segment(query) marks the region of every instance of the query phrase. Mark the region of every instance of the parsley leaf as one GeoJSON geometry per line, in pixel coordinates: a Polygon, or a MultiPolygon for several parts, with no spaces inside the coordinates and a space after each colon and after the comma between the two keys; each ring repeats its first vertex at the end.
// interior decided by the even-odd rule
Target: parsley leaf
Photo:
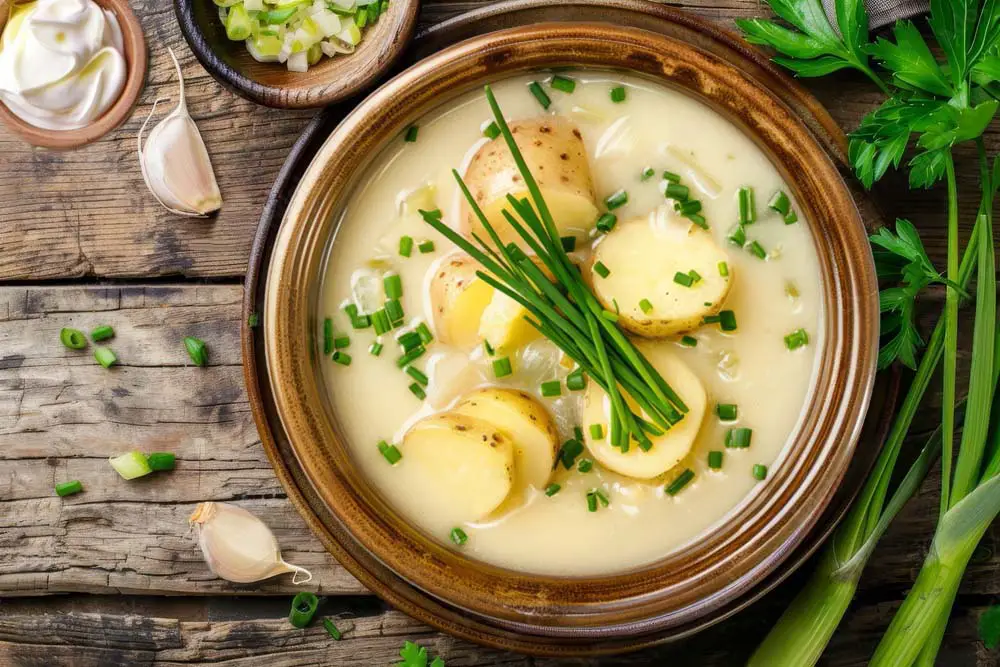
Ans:
{"type": "Polygon", "coordinates": [[[987,649],[991,650],[1000,645],[1000,606],[993,606],[985,611],[980,617],[978,625],[978,630],[980,638],[987,649]]]}
{"type": "Polygon", "coordinates": [[[964,87],[966,78],[970,71],[1000,37],[1000,7],[992,0],[987,0],[981,8],[979,0],[931,0],[931,10],[929,23],[936,39],[944,52],[955,89],[959,90],[964,87]]]}
{"type": "Polygon", "coordinates": [[[952,87],[919,31],[911,21],[900,21],[894,27],[893,32],[895,43],[880,37],[867,52],[892,72],[892,81],[897,87],[922,90],[937,95],[948,97],[952,96],[952,87]]]}
{"type": "Polygon", "coordinates": [[[429,664],[428,662],[429,656],[426,648],[420,646],[414,642],[406,641],[403,647],[399,652],[402,662],[397,663],[395,667],[445,667],[445,661],[439,657],[435,657],[429,664]]]}
{"type": "MultiPolygon", "coordinates": [[[[917,93],[904,92],[890,98],[874,111],[865,116],[858,128],[850,136],[849,159],[863,185],[868,188],[885,174],[889,166],[898,167],[913,133],[926,131],[932,126],[937,115],[946,102],[917,93]]],[[[929,158],[918,155],[911,163],[911,186],[913,176],[914,160],[920,170],[921,182],[927,180],[927,174],[934,176],[931,184],[944,174],[944,161],[934,165],[935,169],[927,173],[924,163],[929,158]]]]}

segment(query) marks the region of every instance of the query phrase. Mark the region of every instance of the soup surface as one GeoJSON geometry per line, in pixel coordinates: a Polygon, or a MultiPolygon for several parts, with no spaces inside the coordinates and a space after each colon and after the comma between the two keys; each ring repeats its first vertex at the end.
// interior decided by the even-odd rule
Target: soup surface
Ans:
{"type": "MultiPolygon", "coordinates": [[[[770,478],[761,465],[773,472],[807,405],[822,337],[819,265],[806,220],[791,221],[798,209],[789,192],[791,218],[767,207],[772,194],[787,190],[773,164],[739,129],[697,100],[644,79],[594,70],[564,73],[576,83],[571,93],[553,88],[550,74],[510,78],[492,85],[507,120],[578,130],[594,194],[595,218],[608,210],[607,198],[624,189],[628,201],[612,210],[618,222],[610,232],[572,228],[579,237],[571,254],[597,289],[628,290],[626,273],[637,266],[667,270],[668,280],[640,287],[657,309],[691,295],[683,290],[704,290],[708,319],[641,343],[640,349],[681,362],[700,382],[706,398],[703,419],[684,422],[694,439],[680,449],[680,460],[658,475],[602,463],[594,435],[608,436],[608,422],[583,413],[587,390],[569,390],[565,377],[576,367],[543,337],[488,353],[479,336],[481,306],[463,331],[476,339],[454,342],[461,318],[442,325],[443,300],[436,282],[462,254],[423,220],[416,210],[441,209],[445,223],[459,229],[465,210],[451,169],[465,173],[478,150],[509,152],[502,140],[483,137],[492,115],[482,90],[467,93],[420,120],[409,141],[400,136],[377,158],[348,203],[329,253],[320,306],[340,344],[341,362],[325,361],[324,374],[335,415],[359,466],[395,508],[420,528],[474,557],[516,570],[564,575],[605,574],[630,569],[662,557],[715,525],[770,478]],[[443,444],[439,463],[427,455],[433,436],[417,445],[403,438],[422,419],[454,409],[471,391],[484,386],[511,387],[530,393],[551,417],[558,430],[557,448],[583,435],[585,450],[574,457],[561,454],[549,479],[513,489],[496,508],[497,479],[474,467],[457,468],[443,444]],[[376,338],[373,327],[354,328],[343,307],[350,302],[362,316],[384,307],[386,275],[399,275],[405,324],[376,338]],[[403,353],[395,338],[424,322],[435,336],[407,374],[396,362],[403,353]],[[666,197],[664,171],[701,204],[701,211],[682,218],[666,197]],[[740,188],[752,188],[756,221],[743,227],[745,248],[729,239],[740,216],[740,188]],[[610,277],[593,276],[591,252],[614,239],[626,248],[608,252],[610,277]],[[434,476],[448,474],[474,485],[475,504],[436,491],[462,482],[434,476]],[[699,256],[686,242],[697,237],[711,253],[721,253],[726,266],[695,264],[699,256]],[[751,429],[749,447],[731,446],[737,429],[751,429]],[[551,102],[546,110],[528,87],[537,80],[551,102]],[[392,465],[379,441],[395,446],[402,457],[392,465]],[[676,278],[685,261],[698,268],[696,278],[676,278]],[[508,358],[512,373],[498,378],[495,361],[508,358]],[[720,418],[718,404],[736,406],[736,419],[720,418]],[[542,385],[559,380],[559,396],[543,395],[542,385]],[[719,303],[711,303],[723,272],[726,290],[719,303]],[[735,318],[736,329],[718,321],[720,308],[735,318]],[[399,253],[404,236],[415,241],[408,257],[399,253]],[[665,252],[643,240],[666,238],[665,252]],[[375,341],[383,346],[378,357],[370,352],[375,341]],[[603,433],[591,434],[591,425],[601,422],[603,433]],[[696,228],[701,215],[709,231],[696,228]]],[[[510,440],[514,422],[496,418],[490,426],[510,440]]],[[[621,302],[622,313],[641,317],[638,298],[621,302]]],[[[640,452],[633,441],[632,464],[659,449],[640,452]]],[[[515,455],[513,477],[525,476],[515,455]]],[[[559,150],[558,137],[539,150],[559,150]]],[[[591,402],[603,417],[600,393],[591,402]]]]}

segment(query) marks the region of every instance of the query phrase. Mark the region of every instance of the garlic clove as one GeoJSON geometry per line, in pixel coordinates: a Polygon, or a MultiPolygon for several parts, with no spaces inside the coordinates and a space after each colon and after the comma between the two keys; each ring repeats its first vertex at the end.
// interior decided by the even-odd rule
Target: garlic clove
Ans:
{"type": "Polygon", "coordinates": [[[205,217],[221,208],[222,200],[210,158],[202,136],[187,109],[183,77],[177,60],[172,51],[168,48],[178,76],[180,91],[177,106],[150,131],[144,144],[143,134],[161,99],[157,100],[138,134],[138,153],[142,174],[149,190],[164,208],[179,215],[194,217],[205,217]]]}
{"type": "Polygon", "coordinates": [[[243,508],[226,503],[206,502],[198,505],[189,520],[198,532],[198,538],[205,560],[212,572],[221,578],[238,583],[251,583],[289,572],[295,572],[292,583],[299,584],[311,580],[312,576],[306,569],[287,563],[282,559],[276,538],[266,524],[253,514],[243,508]]]}

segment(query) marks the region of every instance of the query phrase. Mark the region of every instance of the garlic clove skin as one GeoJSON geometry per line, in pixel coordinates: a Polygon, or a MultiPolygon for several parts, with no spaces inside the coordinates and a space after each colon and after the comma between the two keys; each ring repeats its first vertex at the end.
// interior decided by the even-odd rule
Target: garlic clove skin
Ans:
{"type": "Polygon", "coordinates": [[[161,99],[157,100],[138,134],[138,153],[142,174],[149,190],[163,207],[178,215],[193,217],[205,217],[221,208],[222,200],[210,158],[202,136],[187,109],[183,76],[173,51],[168,48],[178,76],[180,92],[177,106],[151,130],[144,144],[143,134],[161,99]]]}
{"type": "Polygon", "coordinates": [[[189,520],[198,532],[199,543],[205,559],[212,572],[221,578],[238,583],[251,583],[289,572],[296,572],[292,582],[296,584],[308,582],[313,577],[306,569],[284,562],[276,539],[266,524],[250,512],[240,507],[226,503],[205,502],[198,505],[189,520]]]}

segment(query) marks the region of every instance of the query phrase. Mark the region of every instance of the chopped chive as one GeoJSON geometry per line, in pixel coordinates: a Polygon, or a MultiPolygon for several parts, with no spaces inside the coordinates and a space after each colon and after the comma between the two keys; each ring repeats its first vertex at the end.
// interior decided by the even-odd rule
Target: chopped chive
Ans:
{"type": "Polygon", "coordinates": [[[561,383],[558,379],[541,383],[540,390],[543,397],[552,397],[561,395],[561,383]]]}
{"type": "Polygon", "coordinates": [[[624,189],[620,189],[606,198],[605,198],[604,202],[608,211],[613,210],[625,205],[628,201],[628,193],[624,189]]]}
{"type": "Polygon", "coordinates": [[[781,190],[774,193],[768,202],[768,208],[780,214],[782,217],[787,216],[790,210],[790,201],[786,193],[781,190]]]}
{"type": "Polygon", "coordinates": [[[610,97],[611,101],[615,103],[619,103],[623,102],[626,98],[626,90],[624,86],[615,86],[610,91],[610,97]]]}
{"type": "Polygon", "coordinates": [[[573,252],[576,247],[577,238],[574,236],[562,236],[560,240],[562,247],[565,252],[573,252]]]}
{"type": "Polygon", "coordinates": [[[605,309],[602,311],[601,316],[602,317],[610,322],[617,323],[619,319],[619,315],[605,309]]]}
{"type": "Polygon", "coordinates": [[[739,189],[738,196],[738,202],[739,222],[744,225],[755,223],[756,217],[755,197],[753,188],[747,186],[739,189]]]}
{"type": "Polygon", "coordinates": [[[552,77],[550,84],[552,88],[569,94],[574,92],[576,84],[575,80],[557,74],[552,77]]]}
{"type": "Polygon", "coordinates": [[[589,431],[590,435],[592,439],[597,440],[602,440],[604,436],[603,426],[600,423],[590,424],[589,431]]]}
{"type": "Polygon", "coordinates": [[[734,311],[730,310],[723,310],[719,312],[719,318],[720,330],[728,332],[737,330],[737,323],[734,311]]]}
{"type": "Polygon", "coordinates": [[[735,421],[738,417],[738,406],[735,404],[720,404],[722,403],[716,405],[716,413],[720,420],[725,421],[735,421]]]}
{"type": "Polygon", "coordinates": [[[719,450],[713,450],[708,453],[708,464],[709,468],[717,470],[722,468],[724,452],[719,450]]]}
{"type": "Polygon", "coordinates": [[[583,453],[584,449],[582,443],[575,439],[570,439],[563,443],[557,456],[557,461],[562,463],[564,468],[568,470],[572,468],[578,456],[583,453]]]}
{"type": "Polygon", "coordinates": [[[750,446],[752,439],[752,429],[743,427],[728,430],[725,435],[724,443],[727,448],[746,448],[750,446]]]}
{"type": "Polygon", "coordinates": [[[147,457],[147,461],[150,468],[154,471],[161,471],[174,470],[176,463],[176,454],[169,452],[152,452],[147,457]]]}
{"type": "Polygon", "coordinates": [[[666,493],[671,496],[673,496],[680,492],[694,477],[694,473],[691,469],[687,468],[666,487],[666,493]]]}
{"type": "Polygon", "coordinates": [[[729,270],[727,262],[722,261],[718,263],[718,271],[720,276],[725,277],[729,277],[729,270]]]}
{"type": "Polygon", "coordinates": [[[105,368],[108,368],[117,362],[117,358],[114,352],[109,348],[104,347],[95,349],[94,357],[100,365],[105,368]]]}
{"type": "Polygon", "coordinates": [[[387,317],[394,326],[404,318],[404,312],[401,302],[396,298],[391,298],[386,301],[384,309],[387,317]]]}
{"type": "Polygon", "coordinates": [[[331,318],[325,318],[323,324],[323,351],[324,355],[333,353],[333,322],[331,318]]]}
{"type": "Polygon", "coordinates": [[[665,197],[679,201],[685,201],[689,199],[690,194],[689,189],[687,186],[672,182],[668,182],[664,190],[665,197]]]}
{"type": "Polygon", "coordinates": [[[411,125],[413,126],[408,127],[406,131],[404,141],[412,143],[417,141],[418,132],[419,128],[415,125],[411,125]]]}
{"type": "Polygon", "coordinates": [[[433,335],[430,330],[428,326],[425,322],[421,322],[416,326],[415,330],[419,337],[422,342],[426,345],[433,341],[433,335]]]}
{"type": "Polygon", "coordinates": [[[606,233],[611,231],[615,226],[617,222],[617,218],[614,214],[608,213],[604,213],[597,219],[596,228],[600,231],[606,233]]]}
{"type": "Polygon", "coordinates": [[[760,259],[767,259],[767,254],[764,248],[758,241],[754,240],[747,247],[750,253],[760,259]]]}
{"type": "Polygon", "coordinates": [[[590,492],[598,499],[598,500],[602,506],[607,507],[609,506],[609,500],[605,493],[600,489],[595,489],[590,492]]]}
{"type": "Polygon", "coordinates": [[[381,454],[389,463],[393,465],[400,461],[402,457],[402,454],[398,448],[394,445],[389,444],[383,440],[378,442],[377,447],[381,454]]]}
{"type": "Polygon", "coordinates": [[[95,328],[90,332],[91,339],[95,342],[103,341],[114,337],[115,333],[113,328],[108,325],[103,325],[95,328]]]}
{"type": "Polygon", "coordinates": [[[380,336],[381,335],[389,332],[392,328],[392,324],[384,308],[371,314],[371,317],[375,334],[380,336]]]}
{"type": "Polygon", "coordinates": [[[567,389],[570,391],[580,391],[586,388],[586,379],[582,368],[578,368],[567,375],[566,380],[567,389]]]}
{"type": "Polygon", "coordinates": [[[768,470],[767,466],[760,464],[754,464],[752,469],[752,473],[753,477],[759,481],[765,480],[767,476],[768,470]]]}
{"type": "Polygon", "coordinates": [[[584,436],[583,432],[582,427],[578,425],[573,427],[574,436],[577,441],[584,442],[584,436]]]}
{"type": "Polygon", "coordinates": [[[589,512],[597,512],[597,499],[595,494],[591,491],[586,494],[586,500],[589,512]]]}
{"type": "Polygon", "coordinates": [[[794,350],[808,344],[808,335],[806,331],[801,328],[783,337],[787,349],[794,350]]]}
{"type": "Polygon", "coordinates": [[[606,278],[610,275],[610,271],[602,262],[598,261],[593,265],[594,272],[598,274],[602,278],[606,278]]]}
{"type": "Polygon", "coordinates": [[[369,352],[372,356],[376,356],[376,357],[380,355],[383,349],[383,344],[379,342],[373,342],[369,347],[369,352]]]}
{"type": "Polygon", "coordinates": [[[639,306],[643,313],[648,314],[653,310],[653,306],[649,300],[644,298],[639,301],[639,306]]]}
{"type": "Polygon", "coordinates": [[[528,87],[531,93],[543,108],[547,110],[551,104],[551,100],[538,82],[531,82],[528,87]]]}
{"type": "Polygon", "coordinates": [[[396,362],[397,367],[403,368],[423,355],[427,350],[421,345],[420,345],[399,357],[396,362]]]}
{"type": "Polygon", "coordinates": [[[341,640],[342,636],[341,632],[336,626],[330,618],[324,618],[322,622],[325,629],[332,638],[336,641],[341,640]]]}
{"type": "Polygon", "coordinates": [[[426,398],[426,393],[422,386],[418,382],[414,382],[409,385],[409,389],[418,399],[423,400],[426,398]]]}
{"type": "Polygon", "coordinates": [[[561,485],[555,483],[551,483],[546,487],[544,491],[546,496],[551,497],[560,491],[561,485]]]}
{"type": "MultiPolygon", "coordinates": [[[[369,8],[360,6],[354,16],[354,22],[358,29],[363,28],[367,25],[369,8]]],[[[411,141],[415,141],[415,132],[414,134],[414,138],[411,140],[409,130],[407,130],[406,141],[411,141]]],[[[416,128],[410,128],[411,130],[416,128]]]]}
{"type": "Polygon", "coordinates": [[[671,183],[679,183],[682,177],[678,174],[670,171],[663,171],[661,177],[671,183]]]}
{"type": "Polygon", "coordinates": [[[349,354],[344,352],[340,350],[336,350],[332,356],[332,359],[334,362],[344,366],[348,366],[352,363],[352,358],[349,354]]]}
{"type": "Polygon", "coordinates": [[[676,272],[674,277],[673,282],[681,285],[687,287],[691,287],[694,281],[689,274],[684,273],[680,272],[676,272]]]}
{"type": "Polygon", "coordinates": [[[586,473],[590,472],[593,468],[593,461],[589,459],[581,459],[577,466],[578,471],[582,473],[586,473]]]}
{"type": "Polygon", "coordinates": [[[681,345],[688,347],[696,347],[698,342],[697,339],[688,335],[684,335],[680,340],[681,345]]]}
{"type": "Polygon", "coordinates": [[[410,365],[406,367],[405,372],[409,375],[415,380],[423,386],[427,386],[429,383],[429,378],[421,371],[414,366],[410,365]]]}
{"type": "Polygon", "coordinates": [[[489,342],[489,341],[484,339],[483,343],[484,349],[489,356],[494,356],[495,350],[489,342]]]}
{"type": "Polygon", "coordinates": [[[260,317],[259,313],[255,311],[251,313],[248,317],[248,326],[252,328],[256,328],[259,324],[260,317]]]}
{"type": "Polygon", "coordinates": [[[697,214],[702,210],[702,203],[698,200],[687,200],[682,202],[675,201],[674,206],[675,211],[684,217],[686,217],[697,214]]]}
{"type": "Polygon", "coordinates": [[[483,130],[483,135],[492,140],[496,138],[501,134],[501,130],[495,121],[491,121],[483,130]]]}
{"type": "Polygon", "coordinates": [[[77,350],[84,349],[87,345],[87,341],[85,336],[80,330],[69,328],[62,328],[60,332],[60,341],[68,348],[77,350]]]}
{"type": "Polygon", "coordinates": [[[795,223],[799,220],[797,214],[794,210],[790,210],[788,214],[784,216],[783,220],[785,225],[790,225],[795,223]]]}
{"type": "Polygon", "coordinates": [[[746,241],[746,235],[745,230],[742,224],[737,223],[730,231],[727,237],[728,241],[732,244],[741,247],[745,245],[746,241]]]}
{"type": "Polygon", "coordinates": [[[499,379],[508,376],[512,374],[512,367],[509,357],[502,357],[494,360],[492,364],[495,377],[499,379]]]}
{"type": "Polygon", "coordinates": [[[464,530],[459,527],[455,527],[450,532],[450,538],[452,542],[458,546],[464,545],[467,541],[468,537],[464,530]]]}
{"type": "Polygon", "coordinates": [[[401,278],[399,274],[389,274],[383,280],[383,284],[386,297],[392,299],[397,299],[403,295],[401,278]]]}
{"type": "Polygon", "coordinates": [[[426,240],[418,244],[418,249],[421,254],[425,254],[433,252],[435,249],[435,243],[431,240],[426,240]]]}
{"type": "Polygon", "coordinates": [[[54,490],[58,496],[62,497],[82,492],[83,488],[82,483],[78,480],[74,480],[65,482],[55,485],[54,490]]]}
{"type": "Polygon", "coordinates": [[[640,181],[647,181],[655,175],[655,170],[651,167],[647,167],[643,169],[640,175],[640,181]]]}
{"type": "Polygon", "coordinates": [[[412,252],[414,241],[412,237],[404,235],[400,238],[399,245],[399,254],[404,257],[410,257],[412,252]]]}
{"type": "Polygon", "coordinates": [[[721,317],[717,314],[715,315],[707,315],[703,317],[702,324],[707,324],[718,323],[721,321],[721,317]]]}
{"type": "Polygon", "coordinates": [[[696,270],[692,269],[687,273],[692,280],[694,284],[702,280],[701,276],[696,270]]]}
{"type": "Polygon", "coordinates": [[[708,231],[709,227],[705,217],[698,213],[692,213],[682,215],[696,225],[708,231]]]}
{"type": "Polygon", "coordinates": [[[343,349],[349,347],[350,343],[350,338],[347,336],[339,336],[334,339],[333,343],[335,349],[343,349]]]}
{"type": "Polygon", "coordinates": [[[421,336],[415,331],[408,331],[397,336],[396,341],[400,346],[404,353],[408,352],[423,344],[421,336]]]}

